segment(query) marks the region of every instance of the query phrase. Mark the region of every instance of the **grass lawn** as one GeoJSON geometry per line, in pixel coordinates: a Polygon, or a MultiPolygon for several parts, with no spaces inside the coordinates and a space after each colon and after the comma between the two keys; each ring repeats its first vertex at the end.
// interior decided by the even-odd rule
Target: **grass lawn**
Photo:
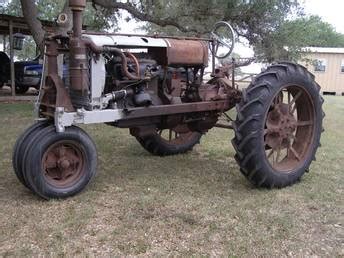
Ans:
{"type": "Polygon", "coordinates": [[[19,183],[14,174],[11,163],[12,149],[18,135],[32,123],[32,104],[0,104],[0,256],[13,255],[82,255],[87,253],[101,256],[106,254],[123,255],[150,255],[163,256],[167,255],[248,256],[295,256],[344,257],[344,97],[326,97],[324,108],[327,115],[325,121],[325,132],[322,137],[322,145],[317,154],[317,162],[313,163],[310,170],[297,185],[279,190],[256,189],[241,175],[234,159],[234,150],[230,143],[234,133],[223,129],[213,129],[203,137],[201,143],[191,152],[184,155],[163,158],[151,156],[129,135],[128,130],[114,128],[104,125],[94,125],[85,127],[97,144],[99,160],[98,175],[85,191],[75,197],[60,201],[45,201],[37,197],[19,183]]]}

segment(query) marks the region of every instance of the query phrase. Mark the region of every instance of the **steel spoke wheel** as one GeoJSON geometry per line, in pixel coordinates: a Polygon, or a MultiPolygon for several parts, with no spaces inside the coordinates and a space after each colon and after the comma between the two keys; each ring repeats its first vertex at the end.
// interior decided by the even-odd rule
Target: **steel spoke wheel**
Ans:
{"type": "Polygon", "coordinates": [[[309,94],[302,87],[294,86],[287,86],[280,91],[273,100],[267,113],[264,134],[266,155],[272,167],[277,171],[286,173],[293,170],[298,167],[302,166],[303,161],[312,147],[312,143],[315,126],[314,121],[314,104],[309,94]]]}
{"type": "Polygon", "coordinates": [[[314,80],[314,76],[303,67],[293,63],[280,63],[270,67],[263,73],[258,76],[243,93],[243,97],[237,108],[237,117],[233,125],[235,136],[232,143],[236,151],[235,157],[244,176],[256,185],[267,187],[285,187],[298,181],[309,168],[311,163],[315,158],[316,152],[320,144],[320,138],[322,130],[322,122],[324,115],[322,108],[323,100],[319,93],[321,88],[314,80]]]}
{"type": "Polygon", "coordinates": [[[194,133],[189,131],[185,132],[178,130],[178,128],[175,128],[171,129],[157,129],[157,133],[160,135],[161,139],[162,140],[169,144],[178,145],[182,144],[191,140],[192,140],[194,133]]]}
{"type": "Polygon", "coordinates": [[[161,129],[157,128],[155,133],[147,136],[142,137],[136,136],[136,138],[141,145],[148,151],[154,155],[162,156],[180,154],[192,150],[195,145],[199,143],[201,138],[202,134],[198,132],[190,131],[186,125],[180,125],[173,128],[167,129],[161,129]]]}

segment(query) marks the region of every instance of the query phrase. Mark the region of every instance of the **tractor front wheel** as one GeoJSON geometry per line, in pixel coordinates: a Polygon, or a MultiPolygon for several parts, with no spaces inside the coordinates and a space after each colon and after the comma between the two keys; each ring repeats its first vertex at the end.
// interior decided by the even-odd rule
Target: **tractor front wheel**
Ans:
{"type": "Polygon", "coordinates": [[[96,175],[97,159],[97,154],[95,145],[89,136],[81,129],[77,127],[72,127],[66,128],[66,131],[62,133],[57,133],[54,126],[51,125],[40,130],[39,136],[34,137],[34,143],[26,148],[22,168],[24,176],[24,180],[31,190],[40,196],[46,199],[55,198],[65,198],[76,194],[83,190],[90,181],[96,175]]]}
{"type": "Polygon", "coordinates": [[[17,140],[13,149],[12,163],[14,171],[17,177],[22,184],[26,187],[30,189],[30,187],[26,181],[24,177],[23,168],[23,161],[25,158],[25,153],[27,153],[27,149],[35,142],[35,137],[40,134],[41,130],[49,126],[51,124],[47,121],[41,121],[33,124],[29,127],[21,134],[17,140]]]}

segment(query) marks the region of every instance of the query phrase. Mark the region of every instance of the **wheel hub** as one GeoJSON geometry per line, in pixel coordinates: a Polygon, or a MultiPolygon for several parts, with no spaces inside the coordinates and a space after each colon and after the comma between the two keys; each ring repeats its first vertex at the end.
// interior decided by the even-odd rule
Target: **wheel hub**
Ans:
{"type": "Polygon", "coordinates": [[[81,152],[77,146],[66,143],[61,142],[54,145],[49,148],[45,153],[43,157],[43,166],[46,180],[50,183],[55,186],[67,186],[78,180],[82,172],[83,164],[83,157],[81,152]]]}
{"type": "Polygon", "coordinates": [[[273,109],[268,114],[266,126],[267,126],[266,139],[267,144],[273,149],[281,145],[284,146],[290,143],[291,139],[292,138],[297,127],[297,121],[293,115],[290,111],[290,107],[288,104],[281,103],[274,105],[273,109]]]}
{"type": "Polygon", "coordinates": [[[65,159],[61,159],[57,162],[60,169],[68,169],[70,167],[71,163],[69,160],[65,159]]]}

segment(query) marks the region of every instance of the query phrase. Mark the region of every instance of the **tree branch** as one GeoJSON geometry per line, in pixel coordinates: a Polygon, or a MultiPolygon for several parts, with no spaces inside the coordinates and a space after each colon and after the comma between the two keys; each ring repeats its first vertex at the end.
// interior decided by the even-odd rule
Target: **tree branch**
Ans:
{"type": "Polygon", "coordinates": [[[44,47],[44,36],[45,32],[39,19],[38,18],[38,10],[34,0],[20,0],[22,8],[23,15],[27,23],[32,34],[34,40],[37,45],[42,53],[43,53],[44,47]]]}
{"type": "Polygon", "coordinates": [[[126,3],[118,2],[115,0],[87,0],[93,3],[93,5],[97,5],[101,6],[105,8],[120,9],[128,11],[133,17],[143,21],[145,21],[153,23],[162,27],[170,26],[174,26],[182,32],[186,33],[190,32],[197,33],[201,33],[194,28],[190,28],[183,26],[177,22],[177,18],[158,18],[154,17],[151,15],[142,12],[129,2],[126,3]]]}

